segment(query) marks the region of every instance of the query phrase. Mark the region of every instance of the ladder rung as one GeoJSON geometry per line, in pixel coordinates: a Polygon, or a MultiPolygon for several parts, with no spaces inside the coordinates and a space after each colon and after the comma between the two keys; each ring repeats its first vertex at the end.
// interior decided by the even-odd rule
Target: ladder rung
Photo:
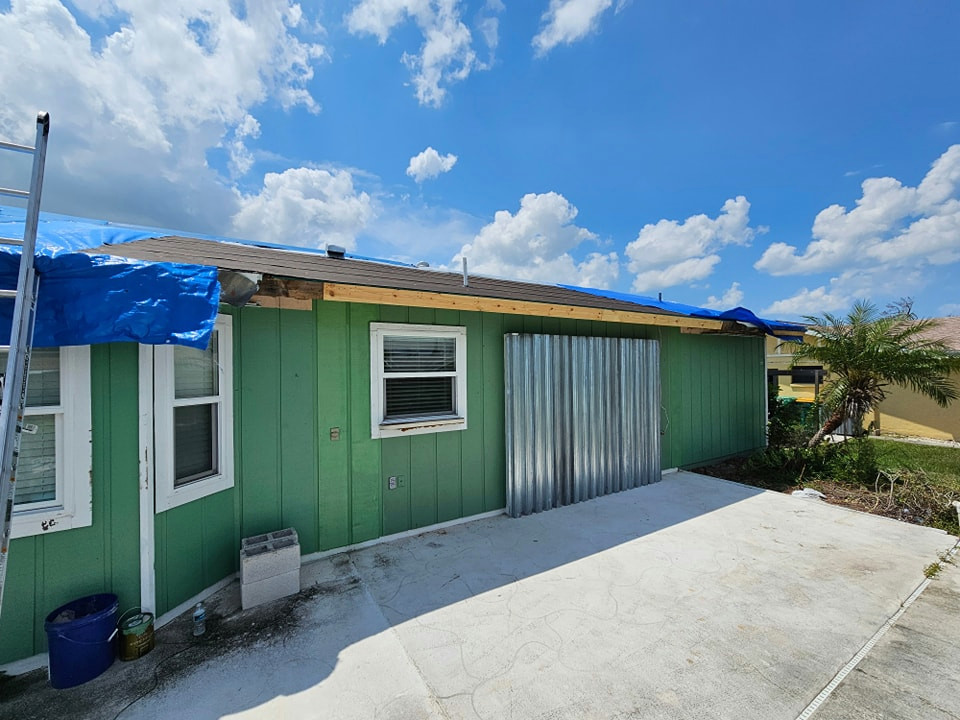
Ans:
{"type": "Polygon", "coordinates": [[[31,154],[35,153],[35,148],[32,146],[23,145],[4,141],[0,141],[0,149],[4,149],[31,154]]]}
{"type": "Polygon", "coordinates": [[[21,198],[29,198],[31,194],[27,191],[0,187],[0,195],[5,195],[10,197],[21,198]]]}
{"type": "Polygon", "coordinates": [[[4,289],[0,289],[0,299],[12,299],[16,298],[17,294],[17,290],[4,289]]]}
{"type": "Polygon", "coordinates": [[[23,240],[21,239],[0,237],[0,245],[4,245],[23,246],[23,240]]]}

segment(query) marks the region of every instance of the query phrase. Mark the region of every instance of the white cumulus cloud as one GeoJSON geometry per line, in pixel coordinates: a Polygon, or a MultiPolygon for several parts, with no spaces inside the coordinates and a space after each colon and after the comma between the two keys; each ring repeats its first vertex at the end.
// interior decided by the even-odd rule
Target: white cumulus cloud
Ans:
{"type": "Polygon", "coordinates": [[[755,265],[756,269],[778,276],[812,273],[851,267],[869,268],[879,266],[915,269],[929,265],[944,265],[960,260],[960,191],[960,145],[953,145],[936,160],[922,182],[916,187],[906,186],[893,177],[868,178],[861,184],[862,193],[852,210],[835,203],[816,215],[812,230],[813,239],[802,251],[796,246],[781,242],[771,244],[755,265]]]}
{"type": "MultiPolygon", "coordinates": [[[[613,0],[551,0],[541,19],[541,29],[532,41],[536,56],[544,56],[557,46],[563,44],[571,44],[580,40],[597,30],[601,16],[613,6],[613,0]]],[[[624,0],[620,0],[616,8],[617,13],[625,4],[624,0]]]]}
{"type": "Polygon", "coordinates": [[[590,287],[609,288],[619,275],[619,261],[616,253],[591,252],[580,262],[571,255],[585,244],[596,242],[596,234],[573,223],[579,211],[562,194],[550,192],[541,194],[527,194],[521,200],[520,207],[516,214],[503,210],[497,212],[492,222],[483,227],[472,241],[463,246],[453,263],[459,264],[461,257],[467,256],[470,270],[478,273],[536,282],[573,284],[590,287]]]}
{"type": "Polygon", "coordinates": [[[901,267],[893,270],[882,265],[870,267],[851,267],[830,278],[828,282],[812,287],[804,286],[783,299],[775,301],[762,312],[788,319],[849,309],[858,298],[882,302],[906,296],[914,296],[930,285],[933,279],[930,273],[918,268],[901,267]]]}
{"type": "Polygon", "coordinates": [[[233,229],[240,236],[255,240],[321,248],[330,242],[353,250],[357,235],[375,215],[375,208],[369,194],[355,190],[351,173],[345,170],[332,171],[308,168],[293,168],[280,173],[266,173],[261,191],[255,194],[238,195],[240,208],[234,218],[233,229]]]}
{"type": "MultiPolygon", "coordinates": [[[[473,45],[473,35],[462,19],[462,9],[458,0],[360,0],[346,16],[348,29],[355,34],[373,34],[382,46],[397,27],[410,18],[415,22],[423,38],[423,42],[417,53],[405,52],[401,58],[412,74],[412,79],[418,101],[423,105],[438,107],[444,102],[448,86],[465,79],[474,71],[486,69],[490,65],[479,60],[473,45]]],[[[504,8],[498,0],[488,2],[478,22],[478,30],[493,54],[498,40],[498,22],[495,14],[504,8]]]]}
{"type": "Polygon", "coordinates": [[[453,154],[440,155],[433,147],[428,146],[424,151],[410,158],[409,164],[406,170],[406,174],[414,179],[419,184],[426,180],[438,177],[440,174],[448,172],[453,168],[459,158],[453,154]]]}
{"type": "Polygon", "coordinates": [[[851,306],[854,298],[842,290],[830,289],[826,286],[819,286],[811,290],[805,287],[787,298],[776,301],[764,309],[761,314],[769,317],[789,319],[808,316],[818,316],[826,312],[833,313],[844,310],[851,306]]]}
{"type": "MultiPolygon", "coordinates": [[[[232,175],[244,175],[253,165],[248,143],[260,134],[255,108],[269,102],[288,109],[298,105],[314,113],[320,108],[307,89],[316,65],[327,57],[323,46],[305,38],[311,31],[298,5],[288,0],[265,0],[249,4],[239,14],[230,0],[173,0],[161,4],[147,0],[87,0],[69,6],[58,0],[13,0],[0,15],[0,98],[0,135],[19,141],[32,141],[34,113],[40,108],[51,112],[51,136],[44,195],[46,209],[151,224],[169,224],[200,231],[222,232],[238,206],[230,182],[206,163],[209,150],[224,150],[232,175]],[[87,28],[103,28],[104,36],[91,36],[87,28]]],[[[11,173],[0,166],[0,180],[9,181],[11,173]]]]}
{"type": "Polygon", "coordinates": [[[744,293],[739,282],[733,282],[729,288],[718,297],[711,295],[703,305],[705,307],[720,310],[727,310],[741,305],[744,297],[744,293]]]}
{"type": "Polygon", "coordinates": [[[628,260],[628,268],[635,276],[632,287],[635,292],[647,292],[701,280],[711,275],[720,260],[717,250],[729,245],[748,245],[757,234],[766,232],[766,227],[754,228],[749,225],[750,204],[745,197],[739,196],[725,202],[716,219],[703,214],[694,215],[682,221],[663,219],[654,224],[647,224],[639,232],[637,238],[628,244],[625,250],[628,260]]]}

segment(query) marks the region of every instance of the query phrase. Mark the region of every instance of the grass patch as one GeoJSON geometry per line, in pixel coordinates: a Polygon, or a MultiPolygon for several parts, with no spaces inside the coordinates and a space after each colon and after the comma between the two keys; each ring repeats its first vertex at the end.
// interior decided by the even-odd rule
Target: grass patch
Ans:
{"type": "Polygon", "coordinates": [[[940,476],[944,482],[960,490],[960,449],[951,447],[924,445],[913,443],[877,439],[872,441],[876,450],[878,463],[881,468],[902,468],[912,470],[921,470],[932,476],[940,476]]]}
{"type": "Polygon", "coordinates": [[[811,450],[803,447],[770,447],[750,456],[699,469],[707,474],[777,491],[788,492],[807,486],[824,493],[827,501],[917,524],[940,528],[955,535],[960,534],[957,513],[951,502],[960,500],[960,448],[922,445],[895,441],[863,438],[833,445],[824,445],[811,450]]]}

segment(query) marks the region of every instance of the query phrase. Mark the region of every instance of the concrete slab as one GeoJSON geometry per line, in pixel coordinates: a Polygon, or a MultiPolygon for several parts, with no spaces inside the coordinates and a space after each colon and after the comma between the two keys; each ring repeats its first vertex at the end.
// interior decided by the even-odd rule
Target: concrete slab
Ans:
{"type": "MultiPolygon", "coordinates": [[[[304,594],[223,620],[199,654],[186,638],[183,655],[149,667],[157,682],[121,687],[109,674],[83,687],[109,701],[110,713],[71,716],[132,718],[191,717],[577,718],[692,717],[793,720],[923,580],[923,569],[956,540],[943,532],[689,473],[676,473],[654,485],[517,520],[497,517],[329,558],[303,567],[304,594]],[[290,620],[273,633],[263,624],[255,635],[225,632],[272,608],[276,618],[290,620]]],[[[16,701],[7,707],[15,712],[33,706],[16,701]]],[[[40,703],[49,718],[52,705],[40,703]]]]}
{"type": "Polygon", "coordinates": [[[284,634],[279,643],[265,633],[250,645],[237,647],[225,655],[207,660],[172,683],[166,683],[120,715],[127,720],[190,716],[191,720],[222,718],[307,718],[316,717],[358,720],[380,717],[416,720],[438,714],[438,705],[409,661],[401,645],[367,592],[345,564],[323,563],[309,570],[306,585],[323,591],[302,607],[294,632],[284,634]]]}
{"type": "Polygon", "coordinates": [[[427,683],[451,718],[660,717],[794,718],[923,579],[922,568],[954,542],[948,534],[682,472],[656,485],[515,521],[501,520],[476,523],[442,536],[404,541],[352,556],[359,572],[427,683]]]}
{"type": "Polygon", "coordinates": [[[926,590],[874,647],[866,657],[821,706],[815,716],[816,720],[843,720],[854,717],[864,720],[882,720],[892,718],[924,718],[928,720],[956,720],[960,715],[960,691],[957,680],[960,667],[960,567],[947,564],[926,590]]]}

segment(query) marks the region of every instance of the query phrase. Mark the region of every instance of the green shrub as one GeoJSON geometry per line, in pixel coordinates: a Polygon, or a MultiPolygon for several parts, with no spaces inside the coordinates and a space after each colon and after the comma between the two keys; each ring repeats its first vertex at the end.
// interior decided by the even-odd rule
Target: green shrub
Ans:
{"type": "Polygon", "coordinates": [[[771,382],[768,386],[768,409],[769,413],[767,429],[768,446],[777,448],[798,447],[805,445],[819,427],[819,404],[799,403],[792,399],[779,398],[779,386],[771,382]]]}
{"type": "Polygon", "coordinates": [[[815,480],[830,480],[834,482],[852,484],[874,484],[878,471],[876,452],[871,440],[861,437],[841,443],[831,443],[808,448],[803,444],[796,446],[771,446],[755,453],[744,461],[741,471],[744,478],[753,480],[770,489],[783,489],[815,480]]]}
{"type": "Polygon", "coordinates": [[[821,477],[838,482],[853,484],[873,485],[876,481],[879,470],[875,442],[865,437],[855,437],[844,442],[823,446],[826,453],[825,465],[821,472],[821,477]]]}

